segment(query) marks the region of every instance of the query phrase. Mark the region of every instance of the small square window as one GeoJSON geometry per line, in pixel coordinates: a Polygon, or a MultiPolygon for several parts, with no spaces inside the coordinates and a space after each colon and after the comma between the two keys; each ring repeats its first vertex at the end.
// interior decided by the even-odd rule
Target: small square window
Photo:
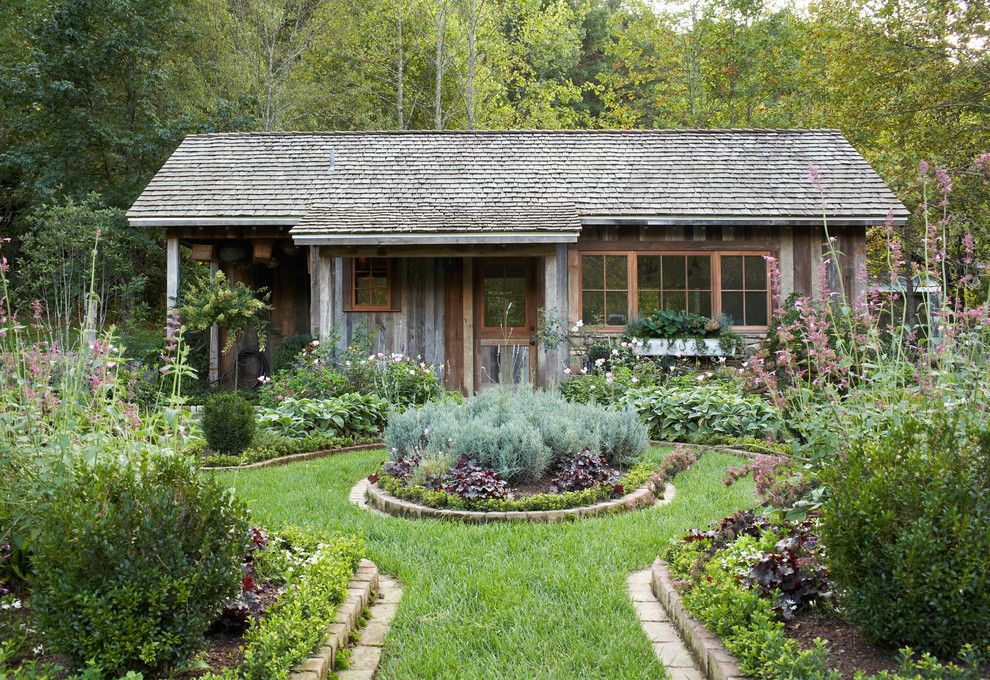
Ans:
{"type": "Polygon", "coordinates": [[[352,308],[356,311],[384,311],[392,309],[392,270],[391,261],[386,258],[355,258],[352,263],[351,281],[352,291],[352,308]]]}

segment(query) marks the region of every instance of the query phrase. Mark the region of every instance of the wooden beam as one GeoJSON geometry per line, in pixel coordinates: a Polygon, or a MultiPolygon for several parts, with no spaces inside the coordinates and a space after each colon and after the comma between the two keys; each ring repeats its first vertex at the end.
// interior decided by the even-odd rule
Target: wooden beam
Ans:
{"type": "Polygon", "coordinates": [[[487,244],[485,245],[441,245],[405,246],[320,246],[323,250],[339,257],[395,257],[406,258],[429,257],[473,257],[477,256],[494,257],[508,257],[543,256],[555,252],[555,245],[511,245],[487,244]]]}

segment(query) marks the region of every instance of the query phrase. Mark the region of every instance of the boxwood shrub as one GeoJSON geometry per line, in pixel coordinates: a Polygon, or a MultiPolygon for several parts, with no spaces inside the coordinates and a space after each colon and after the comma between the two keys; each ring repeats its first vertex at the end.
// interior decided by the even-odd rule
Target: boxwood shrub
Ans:
{"type": "Polygon", "coordinates": [[[985,421],[971,412],[945,408],[928,416],[917,413],[904,413],[882,430],[854,438],[844,456],[836,458],[821,475],[828,491],[821,529],[832,576],[838,584],[850,617],[876,640],[892,645],[907,645],[945,657],[955,655],[965,642],[980,648],[990,643],[990,435],[985,421]]]}
{"type": "Polygon", "coordinates": [[[203,408],[202,427],[209,448],[214,452],[222,454],[239,454],[250,445],[256,429],[255,410],[253,404],[236,392],[219,392],[207,397],[203,408]]]}
{"type": "Polygon", "coordinates": [[[94,661],[106,676],[116,677],[129,670],[159,675],[187,661],[204,644],[204,634],[217,615],[224,600],[239,592],[242,556],[245,550],[247,531],[246,511],[221,482],[198,472],[195,461],[185,456],[153,452],[122,460],[115,456],[76,465],[55,491],[48,511],[39,517],[34,539],[32,602],[37,623],[49,648],[63,655],[75,669],[94,661]]]}

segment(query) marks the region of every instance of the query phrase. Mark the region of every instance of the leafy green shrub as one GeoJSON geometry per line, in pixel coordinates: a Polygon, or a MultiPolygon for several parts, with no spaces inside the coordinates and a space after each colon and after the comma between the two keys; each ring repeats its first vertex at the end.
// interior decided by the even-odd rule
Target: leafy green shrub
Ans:
{"type": "Polygon", "coordinates": [[[617,368],[610,372],[590,371],[573,375],[561,383],[559,388],[562,395],[569,401],[577,403],[594,403],[606,405],[613,405],[619,403],[628,391],[641,385],[642,381],[631,371],[625,368],[617,368]]]}
{"type": "Polygon", "coordinates": [[[264,550],[257,553],[257,570],[260,575],[281,580],[287,590],[270,607],[263,618],[246,632],[244,662],[235,676],[247,680],[283,680],[288,678],[290,668],[305,659],[323,642],[328,628],[335,618],[339,604],[346,598],[348,583],[356,570],[363,553],[363,544],[357,539],[286,529],[264,550]]]}
{"type": "Polygon", "coordinates": [[[250,444],[256,429],[255,411],[253,405],[242,396],[234,392],[218,392],[207,399],[203,409],[202,427],[207,443],[212,451],[224,454],[236,454],[245,450],[250,444]]]}
{"type": "Polygon", "coordinates": [[[379,433],[385,423],[390,406],[389,402],[373,394],[346,393],[337,397],[324,399],[286,398],[275,407],[269,408],[263,407],[258,410],[258,421],[262,428],[290,437],[299,437],[313,434],[367,436],[379,433]]]}
{"type": "Polygon", "coordinates": [[[634,414],[596,405],[571,404],[557,394],[541,391],[492,389],[461,403],[437,402],[415,410],[391,414],[385,433],[385,441],[395,459],[418,454],[423,460],[467,456],[483,466],[491,468],[510,481],[541,479],[553,463],[561,461],[585,450],[606,456],[612,465],[627,465],[647,444],[646,428],[634,414]]]}
{"type": "Polygon", "coordinates": [[[338,350],[334,340],[323,343],[314,341],[304,347],[292,366],[276,373],[262,390],[261,403],[267,407],[275,407],[283,400],[289,398],[327,399],[349,393],[373,394],[402,409],[423,404],[443,396],[444,390],[436,370],[424,362],[400,354],[366,353],[356,346],[352,346],[343,351],[338,350]]]}
{"type": "Polygon", "coordinates": [[[744,395],[731,384],[719,381],[693,385],[683,381],[631,390],[622,401],[633,408],[648,422],[652,438],[670,441],[691,441],[698,437],[714,435],[722,437],[762,437],[774,434],[780,426],[779,415],[774,407],[756,395],[744,395]]]}
{"type": "Polygon", "coordinates": [[[247,530],[246,511],[221,482],[200,474],[191,458],[163,453],[150,453],[123,461],[116,457],[74,467],[70,477],[55,489],[49,510],[38,518],[33,544],[34,554],[33,602],[35,619],[50,647],[64,655],[77,669],[94,660],[103,672],[114,677],[127,670],[163,672],[185,662],[202,646],[204,633],[216,617],[224,600],[238,592],[247,530]]]}
{"type": "Polygon", "coordinates": [[[821,474],[829,492],[824,507],[822,533],[833,577],[840,586],[849,615],[874,638],[890,645],[907,645],[943,656],[956,654],[963,642],[981,646],[990,643],[990,487],[990,434],[985,423],[972,413],[944,408],[927,416],[905,413],[887,428],[854,438],[844,456],[838,457],[821,474]]]}
{"type": "Polygon", "coordinates": [[[292,367],[298,356],[314,339],[313,335],[305,334],[293,335],[283,338],[281,343],[275,352],[272,361],[271,372],[275,373],[292,367]]]}

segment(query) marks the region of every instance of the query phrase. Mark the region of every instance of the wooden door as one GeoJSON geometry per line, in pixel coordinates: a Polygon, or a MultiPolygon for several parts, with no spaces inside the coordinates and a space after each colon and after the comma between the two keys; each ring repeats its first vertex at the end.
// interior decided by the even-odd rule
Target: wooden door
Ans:
{"type": "Polygon", "coordinates": [[[477,392],[494,385],[512,385],[531,384],[536,378],[536,346],[535,342],[536,308],[535,261],[531,258],[491,258],[478,260],[475,266],[475,384],[477,392]]]}

